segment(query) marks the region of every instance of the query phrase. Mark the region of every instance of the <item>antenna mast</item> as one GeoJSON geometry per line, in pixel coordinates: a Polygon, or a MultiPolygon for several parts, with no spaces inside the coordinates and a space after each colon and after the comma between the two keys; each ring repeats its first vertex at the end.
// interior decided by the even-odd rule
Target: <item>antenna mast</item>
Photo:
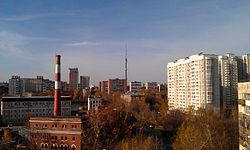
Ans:
{"type": "Polygon", "coordinates": [[[128,77],[127,75],[128,71],[128,67],[127,69],[128,65],[127,67],[128,62],[127,57],[127,45],[126,43],[125,52],[125,75],[126,85],[127,83],[127,77],[128,77]]]}

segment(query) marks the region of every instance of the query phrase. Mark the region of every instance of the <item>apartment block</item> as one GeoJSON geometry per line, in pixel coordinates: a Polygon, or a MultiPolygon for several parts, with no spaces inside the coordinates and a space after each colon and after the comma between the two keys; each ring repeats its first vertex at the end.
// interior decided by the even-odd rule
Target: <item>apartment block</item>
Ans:
{"type": "Polygon", "coordinates": [[[26,93],[31,93],[36,95],[40,93],[45,93],[50,91],[54,91],[54,81],[52,81],[48,79],[44,79],[43,76],[38,76],[35,78],[20,78],[20,76],[12,76],[11,80],[10,78],[9,81],[9,95],[12,96],[18,96],[22,95],[26,93]]]}
{"type": "Polygon", "coordinates": [[[88,111],[92,111],[99,110],[97,109],[103,105],[103,101],[105,101],[101,98],[91,97],[88,97],[88,101],[87,108],[88,111]]]}
{"type": "Polygon", "coordinates": [[[121,79],[115,78],[117,79],[109,79],[108,82],[108,94],[113,94],[114,92],[118,92],[125,93],[127,90],[127,84],[126,79],[121,79]]]}
{"type": "Polygon", "coordinates": [[[242,58],[243,70],[242,68],[243,72],[242,79],[244,81],[250,81],[250,54],[245,54],[247,55],[243,55],[242,58]]]}
{"type": "Polygon", "coordinates": [[[78,68],[69,68],[69,91],[71,91],[71,92],[75,90],[76,89],[78,89],[79,77],[79,75],[78,68]]]}
{"type": "Polygon", "coordinates": [[[108,81],[100,81],[99,84],[99,89],[102,95],[103,96],[108,95],[108,81]]]}
{"type": "Polygon", "coordinates": [[[20,95],[21,93],[21,81],[20,76],[12,76],[11,80],[10,78],[9,81],[9,95],[20,95]]]}
{"type": "Polygon", "coordinates": [[[223,108],[227,109],[231,109],[231,107],[237,107],[237,99],[238,91],[237,93],[238,75],[238,71],[237,56],[236,56],[233,54],[226,54],[228,55],[218,57],[219,68],[220,86],[221,103],[223,108]]]}
{"type": "Polygon", "coordinates": [[[213,55],[200,53],[201,54],[194,55],[168,63],[167,68],[168,76],[167,74],[168,82],[168,97],[169,105],[170,109],[185,109],[192,106],[196,109],[201,108],[205,108],[213,106],[219,109],[220,105],[220,89],[218,69],[218,59],[217,55],[213,55]]]}
{"type": "Polygon", "coordinates": [[[133,93],[138,93],[142,92],[142,82],[137,81],[133,81],[131,82],[130,83],[130,87],[129,85],[130,90],[129,91],[133,93]]]}
{"type": "Polygon", "coordinates": [[[239,149],[242,150],[249,150],[250,148],[250,82],[240,82],[242,83],[238,83],[238,106],[239,124],[239,149]]]}
{"type": "Polygon", "coordinates": [[[80,76],[80,90],[82,90],[90,87],[90,77],[88,76],[80,76]]]}

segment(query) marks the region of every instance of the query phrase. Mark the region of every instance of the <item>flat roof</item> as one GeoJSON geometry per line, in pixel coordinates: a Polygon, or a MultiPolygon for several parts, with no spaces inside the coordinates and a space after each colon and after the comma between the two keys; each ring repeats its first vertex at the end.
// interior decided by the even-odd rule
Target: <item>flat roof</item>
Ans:
{"type": "Polygon", "coordinates": [[[30,122],[56,122],[54,121],[59,122],[82,122],[83,120],[84,119],[80,116],[52,116],[50,117],[30,117],[29,123],[30,122]]]}
{"type": "MultiPolygon", "coordinates": [[[[23,97],[17,96],[19,97],[3,97],[2,96],[1,101],[6,102],[22,101],[52,101],[54,100],[54,96],[35,96],[27,97],[23,97]]],[[[71,100],[71,96],[61,96],[61,100],[63,101],[67,100],[71,100]]]]}

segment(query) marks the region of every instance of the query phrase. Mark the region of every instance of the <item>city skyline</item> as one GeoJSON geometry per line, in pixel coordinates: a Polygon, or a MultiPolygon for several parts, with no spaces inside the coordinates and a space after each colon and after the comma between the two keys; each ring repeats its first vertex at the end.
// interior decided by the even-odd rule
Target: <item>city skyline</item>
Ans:
{"type": "Polygon", "coordinates": [[[13,2],[0,0],[0,7],[1,11],[0,18],[0,81],[8,81],[12,75],[18,75],[24,77],[33,77],[40,75],[50,79],[54,79],[54,58],[55,54],[61,54],[63,63],[62,68],[62,80],[68,81],[68,68],[73,67],[79,68],[79,75],[87,75],[91,77],[91,83],[97,85],[98,81],[116,78],[124,78],[125,48],[127,44],[128,54],[128,77],[129,81],[135,80],[144,82],[149,81],[155,81],[159,83],[166,82],[166,69],[167,63],[177,59],[201,52],[218,54],[233,53],[237,55],[241,55],[249,53],[250,47],[250,36],[249,1],[230,2],[226,1],[209,1],[205,2],[195,1],[190,2],[176,1],[167,1],[161,0],[156,2],[150,1],[137,2],[133,1],[76,1],[72,2],[66,1],[32,1],[26,0],[21,2],[17,1],[13,2]]]}

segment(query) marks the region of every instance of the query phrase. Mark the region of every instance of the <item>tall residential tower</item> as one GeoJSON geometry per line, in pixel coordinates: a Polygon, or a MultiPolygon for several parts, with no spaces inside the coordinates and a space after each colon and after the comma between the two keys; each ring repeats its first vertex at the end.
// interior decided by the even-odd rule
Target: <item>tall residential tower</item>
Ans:
{"type": "Polygon", "coordinates": [[[177,108],[181,109],[185,109],[192,106],[196,109],[201,108],[206,108],[210,106],[214,106],[219,109],[220,105],[220,92],[218,68],[218,59],[217,55],[204,54],[200,53],[201,54],[194,55],[168,63],[167,68],[168,74],[167,79],[168,77],[168,91],[169,107],[173,109],[177,108]]]}
{"type": "Polygon", "coordinates": [[[79,77],[78,68],[69,68],[69,72],[70,70],[69,75],[69,91],[71,92],[75,90],[75,89],[79,89],[78,88],[79,77]]]}

